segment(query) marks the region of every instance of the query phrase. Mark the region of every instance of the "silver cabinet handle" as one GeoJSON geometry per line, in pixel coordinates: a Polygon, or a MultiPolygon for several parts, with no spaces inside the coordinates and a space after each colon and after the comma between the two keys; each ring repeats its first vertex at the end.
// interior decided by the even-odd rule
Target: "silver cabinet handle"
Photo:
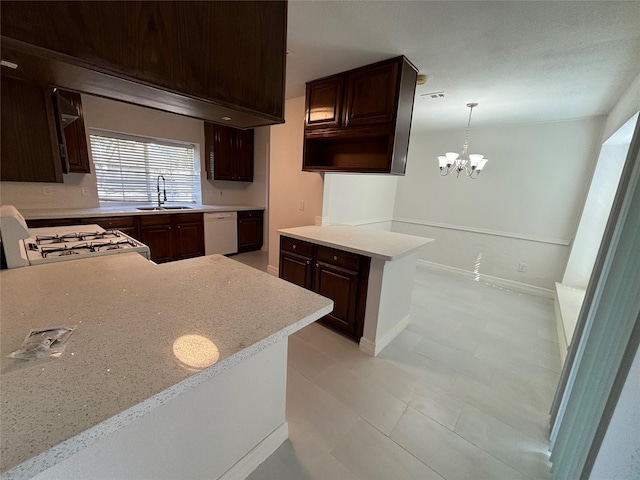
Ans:
{"type": "Polygon", "coordinates": [[[335,262],[337,260],[337,256],[334,256],[333,259],[335,262]]]}
{"type": "Polygon", "coordinates": [[[317,263],[316,262],[315,267],[319,267],[319,264],[317,263]]]}
{"type": "Polygon", "coordinates": [[[292,249],[293,247],[294,251],[296,249],[296,245],[293,245],[292,249]]]}
{"type": "Polygon", "coordinates": [[[308,261],[307,259],[306,264],[309,265],[310,263],[309,259],[308,261]]]}

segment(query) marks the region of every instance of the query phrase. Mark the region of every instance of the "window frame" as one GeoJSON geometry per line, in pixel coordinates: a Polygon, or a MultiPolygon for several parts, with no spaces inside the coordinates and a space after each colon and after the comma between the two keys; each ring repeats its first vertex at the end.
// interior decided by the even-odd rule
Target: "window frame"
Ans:
{"type": "MultiPolygon", "coordinates": [[[[166,179],[167,203],[171,202],[195,204],[201,204],[202,200],[201,167],[199,147],[197,143],[186,141],[146,136],[120,132],[97,128],[88,128],[89,147],[94,167],[99,202],[110,205],[121,204],[132,204],[155,203],[157,198],[156,185],[157,177],[162,174],[166,179]],[[99,166],[102,162],[97,163],[93,150],[92,136],[103,137],[118,140],[130,141],[142,144],[145,152],[143,156],[144,164],[144,182],[146,186],[146,200],[126,199],[126,191],[122,190],[122,199],[112,199],[101,197],[99,180],[100,172],[99,166]],[[190,200],[178,198],[173,200],[170,194],[171,190],[170,186],[171,170],[168,164],[166,169],[161,169],[156,173],[149,165],[149,158],[146,152],[149,144],[159,146],[183,148],[190,148],[193,153],[193,181],[190,200]]],[[[164,186],[161,181],[160,189],[164,186]]]]}

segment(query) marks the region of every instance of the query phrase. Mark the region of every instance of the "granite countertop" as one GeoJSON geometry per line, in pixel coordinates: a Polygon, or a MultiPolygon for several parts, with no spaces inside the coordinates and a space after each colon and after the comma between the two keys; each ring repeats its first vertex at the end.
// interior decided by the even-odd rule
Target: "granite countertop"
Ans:
{"type": "Polygon", "coordinates": [[[153,210],[137,210],[137,207],[144,206],[155,206],[153,205],[128,205],[104,206],[93,208],[57,209],[19,209],[20,213],[28,220],[70,218],[76,218],[110,216],[150,215],[186,213],[211,212],[223,212],[257,210],[264,210],[264,207],[248,205],[214,205],[167,203],[168,206],[175,205],[180,205],[189,206],[189,209],[171,209],[155,211],[153,210]]]}
{"type": "MultiPolygon", "coordinates": [[[[1,304],[0,345],[2,353],[0,377],[1,400],[0,417],[1,456],[0,470],[12,478],[30,477],[75,453],[84,446],[126,425],[182,393],[275,343],[331,311],[332,301],[219,254],[157,265],[135,253],[128,253],[0,271],[1,304]],[[16,360],[5,356],[18,348],[31,328],[77,326],[60,358],[34,361],[16,360]],[[175,341],[186,335],[198,335],[207,339],[219,354],[218,361],[209,366],[197,365],[178,353],[175,341]]],[[[198,347],[188,351],[197,356],[202,353],[198,347]]]]}
{"type": "Polygon", "coordinates": [[[305,226],[277,230],[280,234],[290,237],[367,256],[384,260],[394,260],[409,254],[434,240],[429,238],[351,226],[339,226],[305,226]]]}

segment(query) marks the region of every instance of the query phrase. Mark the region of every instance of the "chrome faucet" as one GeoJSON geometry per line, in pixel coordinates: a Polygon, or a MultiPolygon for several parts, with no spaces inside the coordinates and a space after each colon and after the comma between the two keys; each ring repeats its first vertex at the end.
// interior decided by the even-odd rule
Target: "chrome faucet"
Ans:
{"type": "Polygon", "coordinates": [[[158,208],[160,208],[162,204],[166,202],[167,201],[166,186],[166,181],[164,176],[162,175],[158,175],[157,180],[157,188],[158,204],[158,208]],[[163,198],[161,201],[160,181],[161,177],[163,181],[163,188],[162,192],[163,194],[163,198]]]}

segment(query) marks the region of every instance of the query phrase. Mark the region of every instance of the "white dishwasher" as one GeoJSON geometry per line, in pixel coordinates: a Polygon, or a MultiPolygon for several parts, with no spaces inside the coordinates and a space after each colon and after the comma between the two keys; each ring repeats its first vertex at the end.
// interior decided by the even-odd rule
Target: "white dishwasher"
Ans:
{"type": "Polygon", "coordinates": [[[218,254],[228,254],[237,253],[237,212],[226,212],[204,213],[205,252],[205,255],[218,254]]]}

